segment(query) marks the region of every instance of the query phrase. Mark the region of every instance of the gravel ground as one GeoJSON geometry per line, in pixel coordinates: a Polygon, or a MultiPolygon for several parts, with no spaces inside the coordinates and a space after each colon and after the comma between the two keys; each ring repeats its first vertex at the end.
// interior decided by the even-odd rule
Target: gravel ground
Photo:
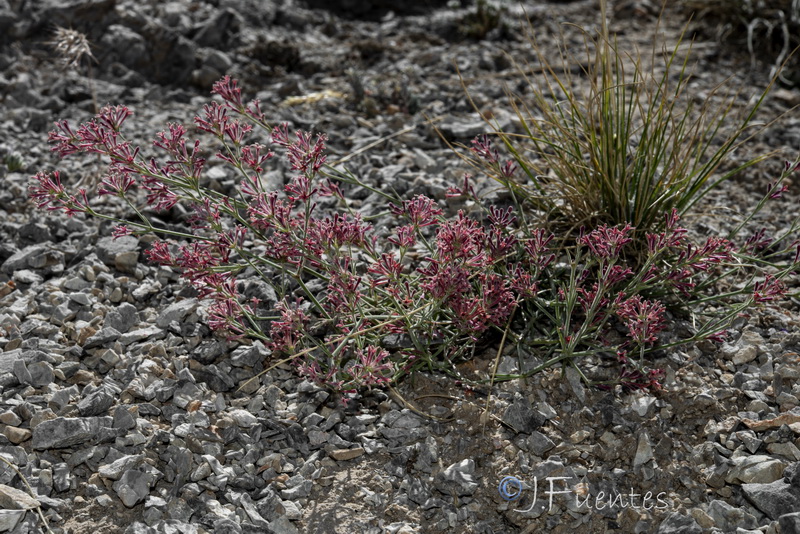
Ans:
{"type": "MultiPolygon", "coordinates": [[[[214,337],[204,322],[204,307],[171,271],[145,261],[146,239],[111,239],[108,224],[34,211],[25,194],[31,174],[58,165],[69,183],[94,184],[101,169],[90,160],[56,162],[45,139],[54,119],[86,120],[94,113],[95,103],[127,104],[135,111],[133,137],[145,141],[170,121],[189,122],[208,99],[211,84],[227,72],[240,80],[246,94],[260,97],[272,122],[328,133],[332,161],[348,156],[347,167],[377,187],[391,187],[403,195],[426,194],[448,206],[444,193],[464,172],[463,164],[441,140],[431,122],[451,141],[467,142],[486,127],[464,94],[459,73],[480,111],[512,125],[503,90],[520,82],[506,51],[516,60],[532,57],[517,29],[523,12],[529,17],[543,49],[550,51],[562,31],[569,46],[581,46],[580,33],[564,21],[595,29],[600,19],[594,0],[508,3],[500,26],[478,40],[464,37],[465,15],[475,9],[408,1],[405,12],[387,12],[384,2],[344,2],[333,13],[293,0],[227,0],[136,3],[126,0],[0,0],[1,155],[20,154],[20,170],[0,169],[0,456],[11,465],[0,469],[0,532],[45,533],[39,508],[54,533],[315,533],[368,534],[589,532],[684,533],[800,533],[800,335],[796,300],[738,318],[728,344],[692,346],[662,354],[656,364],[668,371],[663,392],[627,394],[586,389],[556,368],[528,379],[472,389],[445,376],[420,374],[392,391],[375,391],[346,406],[283,365],[250,381],[271,363],[262,344],[234,344],[214,337]],[[92,67],[63,68],[47,44],[55,24],[86,32],[97,60],[92,67]],[[523,484],[522,499],[506,502],[497,487],[506,476],[523,484]],[[32,499],[17,469],[37,494],[32,499]],[[488,399],[491,418],[480,418],[488,399]]],[[[697,235],[717,234],[759,196],[782,162],[779,156],[716,191],[691,223],[697,235]]],[[[692,87],[699,98],[728,77],[748,95],[765,82],[768,70],[699,35],[694,50],[698,65],[692,87]]],[[[647,2],[615,2],[611,27],[626,41],[646,49],[655,28],[654,8],[647,2]]],[[[789,158],[800,142],[800,122],[790,114],[750,143],[737,158],[783,148],[789,158]]],[[[798,214],[791,192],[755,222],[771,231],[786,228],[798,214]]],[[[800,101],[797,89],[779,88],[761,114],[766,122],[800,101]]],[[[465,377],[486,377],[495,358],[491,350],[458,367],[465,377]]],[[[669,10],[660,31],[668,44],[676,41],[686,15],[669,10]]],[[[211,186],[230,189],[235,183],[223,167],[210,167],[211,186]]],[[[374,197],[354,191],[353,203],[365,214],[382,209],[374,197]]],[[[521,364],[509,351],[499,369],[510,373],[521,364]]],[[[284,185],[280,167],[270,175],[276,187],[284,185]]]]}

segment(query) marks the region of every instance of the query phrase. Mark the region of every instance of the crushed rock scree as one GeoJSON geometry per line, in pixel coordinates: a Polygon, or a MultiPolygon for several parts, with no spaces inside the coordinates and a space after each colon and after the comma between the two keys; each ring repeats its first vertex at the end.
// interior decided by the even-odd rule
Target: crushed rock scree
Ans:
{"type": "MultiPolygon", "coordinates": [[[[490,418],[483,418],[486,395],[462,390],[446,377],[421,375],[397,388],[397,396],[375,391],[347,406],[283,366],[259,375],[271,362],[262,343],[236,345],[215,339],[204,322],[204,304],[178,283],[178,273],[144,262],[148,238],[110,238],[110,227],[78,216],[71,219],[34,210],[24,197],[30,174],[57,165],[44,144],[54,119],[84,120],[93,114],[92,86],[99,102],[123,103],[135,109],[132,139],[146,147],[167,121],[189,121],[207,100],[210,85],[226,72],[240,79],[246,94],[260,97],[272,122],[327,132],[332,161],[374,144],[346,164],[363,179],[405,195],[427,194],[452,213],[463,207],[444,196],[465,172],[424,117],[436,117],[438,129],[451,141],[466,143],[486,128],[465,99],[455,67],[463,74],[477,107],[512,129],[516,119],[504,106],[503,83],[519,80],[502,49],[527,58],[527,44],[499,30],[480,42],[457,39],[459,9],[436,10],[425,15],[349,14],[348,19],[295,2],[232,0],[215,3],[176,1],[147,5],[106,0],[44,1],[21,12],[16,4],[0,2],[0,31],[17,45],[0,50],[0,83],[6,96],[0,115],[5,133],[0,153],[21,152],[26,163],[21,172],[3,170],[0,198],[0,455],[22,473],[37,495],[31,498],[17,473],[0,465],[0,532],[43,533],[35,508],[40,506],[54,533],[273,533],[400,534],[554,532],[800,532],[800,336],[795,305],[770,308],[737,322],[726,345],[689,347],[666,354],[656,363],[668,370],[663,393],[619,395],[586,389],[575,376],[553,369],[524,381],[497,384],[490,399],[490,418]],[[91,83],[81,70],[60,70],[40,37],[55,24],[87,32],[98,60],[91,83]],[[517,500],[505,501],[497,485],[512,476],[522,493],[517,500]],[[364,97],[357,104],[349,97],[360,86],[364,97]],[[281,105],[288,97],[300,97],[298,106],[281,105]]],[[[573,45],[581,39],[563,20],[589,27],[598,22],[594,0],[508,6],[508,23],[524,10],[540,31],[540,46],[552,47],[560,29],[573,45]]],[[[721,62],[714,43],[699,48],[696,83],[709,89],[732,74],[739,81],[747,74],[732,61],[721,62]]],[[[636,42],[649,43],[647,11],[619,9],[611,23],[636,42]]],[[[67,184],[91,184],[100,170],[89,159],[58,162],[67,184]]],[[[718,206],[748,205],[748,180],[723,184],[709,199],[718,206]]],[[[753,152],[797,144],[800,124],[773,129],[753,152]]],[[[352,206],[365,216],[383,211],[380,197],[366,190],[352,190],[352,206]]],[[[209,179],[217,190],[233,191],[235,177],[209,160],[209,179]]],[[[480,354],[459,371],[485,377],[495,354],[480,354]]],[[[275,292],[258,280],[248,280],[246,292],[268,303],[277,302],[275,292]]],[[[779,205],[763,222],[770,231],[787,226],[793,215],[779,205]]],[[[476,189],[489,200],[498,198],[489,180],[476,178],[476,189]]],[[[272,187],[281,188],[286,170],[278,167],[266,175],[272,187]]],[[[699,217],[699,231],[719,231],[719,219],[699,217]]],[[[519,358],[502,357],[502,373],[518,372],[519,358]]],[[[664,23],[661,29],[676,36],[680,24],[664,23]]],[[[112,211],[122,209],[107,200],[97,200],[112,211]]],[[[787,89],[769,112],[786,102],[787,89]]]]}

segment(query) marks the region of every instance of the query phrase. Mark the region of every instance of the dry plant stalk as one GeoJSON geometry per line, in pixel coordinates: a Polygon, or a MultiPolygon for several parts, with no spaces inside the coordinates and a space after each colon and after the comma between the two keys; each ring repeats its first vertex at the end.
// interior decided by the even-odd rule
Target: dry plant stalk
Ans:
{"type": "Polygon", "coordinates": [[[89,83],[93,104],[94,112],[98,113],[98,108],[94,83],[92,74],[91,63],[96,60],[91,51],[91,47],[86,35],[78,31],[57,26],[53,34],[52,39],[46,43],[52,47],[60,59],[65,69],[78,69],[84,58],[90,59],[87,66],[87,76],[89,83]]]}

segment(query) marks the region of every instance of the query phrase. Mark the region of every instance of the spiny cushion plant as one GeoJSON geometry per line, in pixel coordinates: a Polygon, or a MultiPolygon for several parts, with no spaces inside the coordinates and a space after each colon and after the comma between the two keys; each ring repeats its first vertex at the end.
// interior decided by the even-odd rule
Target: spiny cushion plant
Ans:
{"type": "Polygon", "coordinates": [[[681,217],[718,184],[767,156],[755,157],[718,176],[717,172],[723,163],[758,130],[752,123],[775,79],[740,116],[732,112],[740,93],[727,91],[723,84],[712,89],[698,106],[690,86],[693,72],[690,66],[691,46],[683,57],[683,35],[671,50],[661,52],[655,36],[649,58],[626,53],[605,25],[605,1],[601,1],[603,23],[598,36],[584,34],[585,58],[561,46],[561,64],[553,62],[530,34],[530,41],[539,65],[517,64],[526,88],[525,96],[507,92],[521,131],[503,131],[491,118],[487,119],[497,141],[506,150],[518,172],[512,177],[495,152],[483,150],[465,158],[475,167],[488,174],[514,195],[519,207],[546,213],[552,227],[575,233],[583,226],[631,224],[634,228],[633,253],[641,253],[645,248],[645,234],[664,230],[664,214],[676,209],[681,217]],[[540,77],[526,74],[541,70],[540,77]]]}
{"type": "MultiPolygon", "coordinates": [[[[178,270],[206,301],[208,326],[233,341],[262,340],[274,357],[294,362],[300,375],[348,395],[393,382],[414,371],[428,369],[453,370],[453,362],[470,357],[477,346],[502,333],[537,362],[519,372],[527,375],[557,364],[575,366],[588,383],[632,388],[657,387],[660,370],[649,369],[645,356],[657,348],[668,320],[666,305],[678,305],[696,314],[696,331],[680,343],[715,338],[739,312],[755,303],[771,301],[786,292],[782,279],[797,266],[797,256],[781,269],[749,261],[756,269],[745,271],[744,257],[728,239],[713,237],[698,245],[691,243],[675,209],[663,215],[662,231],[646,234],[647,249],[644,262],[628,266],[621,253],[636,231],[631,225],[600,225],[579,235],[567,251],[553,252],[554,234],[521,218],[512,208],[486,207],[485,217],[474,218],[461,211],[449,218],[435,201],[422,195],[409,199],[387,198],[387,213],[378,218],[382,233],[348,206],[346,190],[354,184],[379,192],[347,172],[325,165],[325,136],[269,126],[257,100],[246,104],[235,81],[226,76],[213,87],[221,101],[211,101],[195,119],[197,129],[213,134],[220,146],[214,157],[235,169],[239,177],[237,190],[228,195],[201,185],[206,162],[201,142],[188,140],[186,127],[172,123],[154,137],[163,158],[147,158],[127,140],[121,129],[133,112],[124,106],[104,107],[95,119],[74,128],[66,121],[58,121],[49,138],[59,156],[98,153],[110,163],[96,195],[116,197],[131,217],[104,213],[87,191],[68,192],[56,171],[36,174],[29,193],[38,207],[114,221],[113,236],[156,234],[146,254],[156,264],[178,270]],[[274,152],[253,139],[254,127],[267,130],[274,148],[282,152],[293,170],[283,191],[265,190],[263,176],[274,152]],[[241,279],[257,275],[275,287],[280,300],[274,305],[243,296],[241,279]],[[180,202],[191,212],[183,230],[159,226],[146,213],[168,210],[180,202]],[[720,277],[738,278],[740,290],[720,295],[708,291],[720,277]],[[579,365],[591,358],[600,361],[593,377],[579,365]],[[705,314],[713,304],[724,304],[724,312],[705,314]]],[[[468,176],[449,195],[478,201],[468,176]]],[[[798,167],[795,161],[773,185],[765,198],[781,196],[784,178],[798,167]]],[[[477,140],[475,151],[493,150],[486,140],[477,140]]]]}

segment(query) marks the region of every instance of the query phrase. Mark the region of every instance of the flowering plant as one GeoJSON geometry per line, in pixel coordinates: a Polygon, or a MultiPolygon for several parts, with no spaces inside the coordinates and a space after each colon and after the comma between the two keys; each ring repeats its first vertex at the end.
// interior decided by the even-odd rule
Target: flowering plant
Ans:
{"type": "MultiPolygon", "coordinates": [[[[388,197],[347,172],[326,165],[325,136],[269,126],[257,100],[245,104],[236,81],[226,76],[212,90],[222,100],[209,103],[195,119],[196,128],[213,136],[220,147],[214,157],[237,170],[239,187],[228,194],[204,187],[202,177],[207,159],[200,141],[189,141],[184,126],[170,123],[153,141],[166,158],[147,157],[122,134],[123,125],[133,112],[124,106],[106,107],[92,120],[74,129],[67,121],[58,121],[49,138],[59,156],[96,152],[109,161],[96,195],[118,197],[133,216],[123,217],[99,211],[87,191],[67,192],[57,172],[36,174],[29,194],[39,208],[98,217],[115,222],[114,236],[157,234],[146,253],[151,262],[179,271],[208,303],[208,326],[231,340],[262,339],[272,354],[295,362],[299,374],[340,392],[355,393],[361,388],[386,385],[419,368],[453,370],[453,362],[471,357],[476,348],[504,331],[518,348],[535,353],[540,363],[520,372],[525,375],[560,363],[577,366],[582,357],[614,354],[617,376],[583,377],[589,382],[636,388],[657,386],[660,371],[648,369],[644,356],[655,348],[666,323],[669,306],[693,309],[708,302],[702,294],[721,270],[740,272],[742,264],[729,239],[709,238],[701,247],[691,244],[675,210],[666,214],[663,231],[646,234],[648,250],[644,261],[628,266],[623,253],[635,230],[631,225],[602,225],[580,234],[571,247],[553,249],[554,234],[520,220],[512,207],[487,206],[483,219],[460,212],[449,218],[435,201],[422,195],[409,199],[387,198],[388,213],[377,216],[383,233],[347,204],[346,189],[354,184],[388,197]],[[282,192],[264,187],[264,168],[275,156],[270,148],[252,140],[254,127],[269,131],[272,148],[283,153],[292,171],[282,192]],[[270,303],[243,295],[241,280],[256,275],[275,287],[278,300],[270,303]],[[172,209],[177,203],[191,209],[183,230],[157,224],[146,213],[172,209]]],[[[688,341],[712,338],[746,305],[779,297],[785,290],[781,281],[797,262],[758,281],[752,274],[740,290],[723,297],[740,301],[725,313],[702,322],[688,341]]],[[[448,194],[477,200],[468,176],[448,194]]],[[[477,155],[495,155],[487,139],[477,140],[477,155]]],[[[773,197],[795,162],[767,194],[773,197]]]]}

